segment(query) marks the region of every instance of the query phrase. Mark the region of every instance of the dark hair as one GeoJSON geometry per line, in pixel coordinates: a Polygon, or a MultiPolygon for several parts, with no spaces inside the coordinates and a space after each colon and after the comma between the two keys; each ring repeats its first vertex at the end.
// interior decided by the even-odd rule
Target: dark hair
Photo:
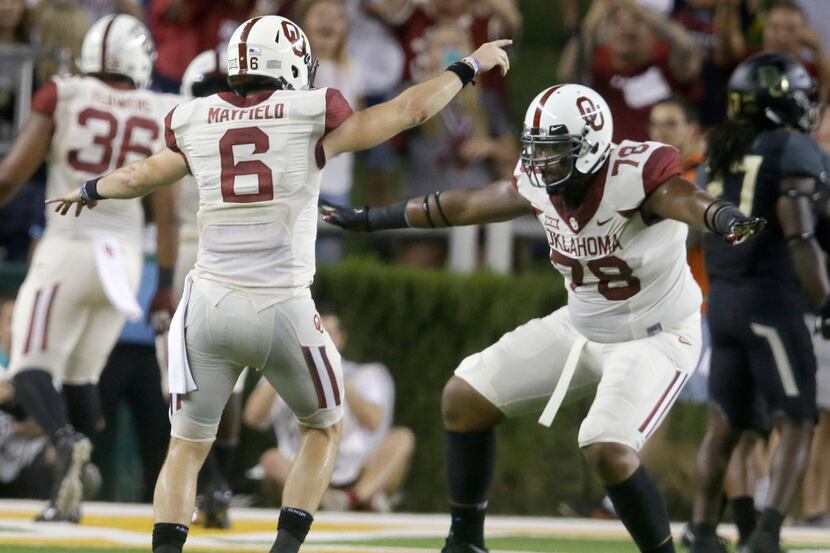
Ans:
{"type": "Polygon", "coordinates": [[[764,129],[756,123],[742,119],[730,119],[715,126],[708,132],[706,150],[707,165],[710,178],[714,179],[728,176],[735,163],[740,161],[749,149],[756,138],[764,129]]]}
{"type": "Polygon", "coordinates": [[[657,107],[663,105],[676,106],[682,111],[687,122],[690,123],[699,124],[700,119],[698,110],[689,101],[682,97],[678,96],[672,96],[658,102],[652,106],[652,110],[657,107]]]}
{"type": "Polygon", "coordinates": [[[233,91],[240,96],[244,96],[252,92],[270,90],[280,90],[286,88],[285,83],[277,79],[272,78],[260,75],[235,75],[228,77],[228,83],[233,91]]]}

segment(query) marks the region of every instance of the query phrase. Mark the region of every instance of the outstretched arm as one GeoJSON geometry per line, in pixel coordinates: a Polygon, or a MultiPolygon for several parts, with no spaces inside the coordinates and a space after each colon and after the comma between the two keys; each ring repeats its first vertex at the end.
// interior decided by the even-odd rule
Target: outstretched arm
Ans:
{"type": "Polygon", "coordinates": [[[128,164],[105,176],[89,181],[73,192],[62,197],[51,198],[47,200],[47,204],[56,204],[55,211],[65,215],[72,206],[76,205],[75,216],[79,215],[83,206],[94,207],[99,199],[128,199],[144,196],[157,189],[175,183],[188,173],[187,163],[181,154],[166,148],[150,157],[128,164]]]}
{"type": "Polygon", "coordinates": [[[761,230],[766,222],[763,218],[746,216],[735,206],[725,200],[717,200],[690,182],[678,176],[674,176],[655,189],[642,204],[641,210],[645,219],[671,219],[686,223],[702,230],[707,230],[722,235],[726,240],[735,244],[741,243],[761,230]]]}
{"type": "Polygon", "coordinates": [[[384,207],[355,209],[320,201],[320,210],[325,221],[350,231],[372,231],[401,228],[440,228],[505,221],[533,212],[530,203],[519,195],[512,181],[499,181],[482,188],[465,190],[459,189],[433,193],[423,197],[414,198],[384,207]]]}
{"type": "MultiPolygon", "coordinates": [[[[367,149],[375,146],[410,128],[420,125],[437,113],[451,101],[464,86],[459,75],[449,71],[444,71],[439,76],[409,88],[392,100],[353,114],[341,125],[323,139],[323,148],[327,160],[343,152],[367,149]]],[[[485,72],[497,66],[501,69],[502,74],[506,74],[509,69],[508,57],[503,48],[511,44],[512,40],[498,40],[483,45],[471,55],[475,62],[471,64],[463,63],[470,75],[476,74],[474,63],[480,64],[480,72],[485,72]]]]}

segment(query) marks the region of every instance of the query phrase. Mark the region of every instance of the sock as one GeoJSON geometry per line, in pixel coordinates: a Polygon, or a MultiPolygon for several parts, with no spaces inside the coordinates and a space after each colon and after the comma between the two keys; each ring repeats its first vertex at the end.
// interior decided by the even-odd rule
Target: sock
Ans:
{"type": "Polygon", "coordinates": [[[299,549],[306,537],[313,521],[313,516],[307,512],[300,509],[288,507],[283,507],[280,511],[278,523],[278,531],[276,539],[269,553],[297,553],[299,549]]]}
{"type": "Polygon", "coordinates": [[[172,523],[156,523],[153,528],[152,541],[152,549],[153,553],[181,553],[188,534],[188,527],[183,525],[172,523]]]}
{"type": "Polygon", "coordinates": [[[642,552],[651,552],[670,553],[675,550],[672,542],[667,511],[663,498],[656,484],[642,465],[629,478],[622,482],[605,488],[613,504],[619,517],[637,545],[642,552]]]}
{"type": "Polygon", "coordinates": [[[486,501],[486,497],[493,479],[495,466],[495,433],[492,428],[484,431],[472,432],[458,432],[446,431],[446,457],[449,497],[452,503],[458,505],[476,506],[486,501]]]}
{"type": "Polygon", "coordinates": [[[64,384],[62,391],[68,410],[68,419],[75,429],[90,438],[95,436],[101,428],[103,418],[97,385],[93,384],[75,385],[64,384]]]}
{"type": "Polygon", "coordinates": [[[451,525],[449,533],[448,540],[454,543],[460,543],[471,544],[481,548],[485,548],[484,541],[484,523],[487,504],[485,502],[477,506],[466,507],[451,506],[451,525]]]}
{"type": "Polygon", "coordinates": [[[69,424],[63,399],[54,386],[50,372],[40,369],[26,369],[14,375],[15,394],[17,400],[28,416],[32,417],[41,427],[54,443],[57,432],[69,424]]]}
{"type": "Polygon", "coordinates": [[[754,499],[749,496],[734,497],[730,501],[733,516],[739,535],[739,543],[745,543],[756,526],[756,515],[754,505],[754,499]]]}
{"type": "Polygon", "coordinates": [[[772,508],[765,508],[763,511],[758,522],[758,528],[774,535],[774,536],[779,537],[782,524],[785,516],[772,508]]]}

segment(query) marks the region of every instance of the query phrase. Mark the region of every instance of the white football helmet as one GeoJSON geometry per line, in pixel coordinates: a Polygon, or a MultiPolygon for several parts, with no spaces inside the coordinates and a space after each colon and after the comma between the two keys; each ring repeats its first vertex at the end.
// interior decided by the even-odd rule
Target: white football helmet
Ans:
{"type": "Polygon", "coordinates": [[[230,90],[227,80],[227,65],[221,57],[218,48],[202,52],[191,61],[183,75],[180,94],[185,97],[190,98],[207,96],[221,90],[230,90]]]}
{"type": "Polygon", "coordinates": [[[598,172],[610,154],[613,131],[612,115],[606,102],[597,92],[585,86],[576,84],[564,84],[551,87],[539,93],[531,103],[526,113],[521,137],[522,145],[521,162],[533,185],[554,190],[562,187],[572,175],[574,170],[586,176],[598,172]],[[549,182],[550,176],[567,163],[566,172],[561,171],[549,182]]]}
{"type": "Polygon", "coordinates": [[[149,84],[156,53],[151,34],[144,24],[135,17],[124,14],[104,16],[94,23],[86,34],[82,43],[81,54],[77,64],[83,73],[105,73],[122,75],[131,79],[137,88],[146,88],[149,84]]]}
{"type": "Polygon", "coordinates": [[[232,76],[253,75],[266,77],[276,80],[286,89],[305,90],[312,88],[318,62],[311,54],[311,48],[307,37],[300,27],[287,18],[273,15],[251,18],[239,26],[232,35],[228,44],[228,74],[232,76]]]}

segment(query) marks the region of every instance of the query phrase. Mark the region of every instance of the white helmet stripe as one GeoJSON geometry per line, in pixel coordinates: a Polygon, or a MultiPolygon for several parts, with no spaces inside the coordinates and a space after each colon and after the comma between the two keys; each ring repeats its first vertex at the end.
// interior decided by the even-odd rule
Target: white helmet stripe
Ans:
{"type": "Polygon", "coordinates": [[[240,72],[244,72],[248,70],[247,47],[247,42],[249,34],[255,23],[261,19],[261,17],[256,17],[249,20],[243,29],[238,47],[239,63],[240,72]]]}

